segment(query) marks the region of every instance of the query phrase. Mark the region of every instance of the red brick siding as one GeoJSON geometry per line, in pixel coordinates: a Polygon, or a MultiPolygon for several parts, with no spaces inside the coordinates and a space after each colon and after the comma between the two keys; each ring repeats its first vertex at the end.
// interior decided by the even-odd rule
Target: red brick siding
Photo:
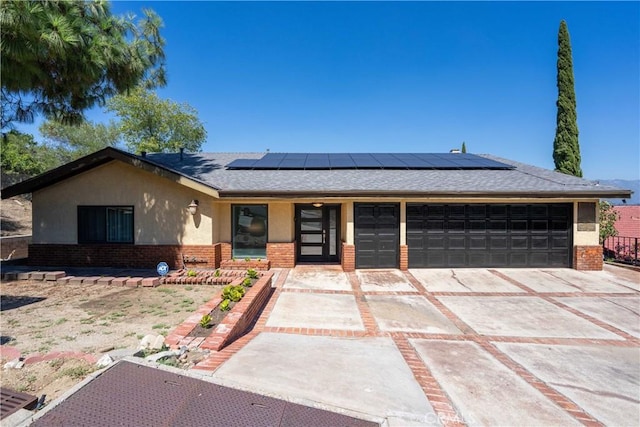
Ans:
{"type": "Polygon", "coordinates": [[[259,260],[255,259],[245,260],[237,260],[230,259],[226,260],[221,260],[220,267],[225,270],[241,270],[245,271],[249,269],[254,269],[260,271],[266,271],[270,269],[271,264],[269,260],[263,259],[259,260]]]}
{"type": "Polygon", "coordinates": [[[30,234],[25,236],[8,236],[0,238],[1,259],[8,259],[10,255],[10,259],[27,258],[29,253],[28,248],[32,238],[30,234]]]}
{"type": "Polygon", "coordinates": [[[355,245],[351,245],[344,243],[342,245],[341,257],[341,261],[342,267],[344,272],[350,272],[355,271],[355,245]]]}
{"type": "Polygon", "coordinates": [[[603,255],[601,246],[574,246],[574,268],[577,270],[603,270],[603,255]]]}
{"type": "Polygon", "coordinates": [[[194,263],[188,263],[186,267],[215,268],[216,256],[216,250],[213,245],[121,245],[105,244],[85,245],[63,244],[31,244],[29,248],[29,257],[28,264],[36,266],[87,266],[137,268],[155,268],[158,263],[162,261],[167,262],[171,268],[182,268],[182,259],[183,255],[191,259],[195,258],[200,262],[194,263]]]}
{"type": "Polygon", "coordinates": [[[221,260],[228,260],[232,258],[232,247],[231,243],[222,242],[224,243],[219,243],[221,250],[221,260]]]}
{"type": "Polygon", "coordinates": [[[404,271],[408,270],[408,245],[400,245],[400,270],[404,271]]]}
{"type": "Polygon", "coordinates": [[[292,268],[295,266],[296,250],[295,241],[290,243],[267,243],[267,257],[270,262],[272,267],[281,268],[292,268]]]}

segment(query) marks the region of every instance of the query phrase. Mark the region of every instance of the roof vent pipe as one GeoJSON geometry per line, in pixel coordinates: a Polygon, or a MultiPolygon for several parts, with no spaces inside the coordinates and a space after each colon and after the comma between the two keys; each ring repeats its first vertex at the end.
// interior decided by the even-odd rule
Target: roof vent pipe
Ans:
{"type": "Polygon", "coordinates": [[[460,149],[452,149],[451,148],[450,153],[454,153],[457,154],[461,153],[460,149]]]}
{"type": "Polygon", "coordinates": [[[184,147],[180,147],[180,161],[183,161],[184,149],[184,147]]]}

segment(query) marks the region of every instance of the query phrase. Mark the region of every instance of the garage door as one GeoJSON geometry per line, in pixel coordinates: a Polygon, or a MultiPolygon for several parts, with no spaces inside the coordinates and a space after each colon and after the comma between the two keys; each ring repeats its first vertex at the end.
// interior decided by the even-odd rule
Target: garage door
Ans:
{"type": "Polygon", "coordinates": [[[355,219],[355,236],[356,268],[398,268],[399,234],[399,205],[391,203],[378,204],[356,203],[354,207],[355,219]]]}
{"type": "Polygon", "coordinates": [[[407,204],[407,242],[410,267],[571,267],[572,257],[572,204],[407,204]]]}

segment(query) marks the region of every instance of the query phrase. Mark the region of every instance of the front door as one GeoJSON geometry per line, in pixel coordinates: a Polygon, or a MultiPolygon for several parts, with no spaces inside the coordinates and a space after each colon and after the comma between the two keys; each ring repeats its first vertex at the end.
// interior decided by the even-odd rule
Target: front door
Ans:
{"type": "Polygon", "coordinates": [[[339,261],[339,233],[340,206],[336,205],[326,205],[315,207],[312,205],[296,205],[296,223],[297,257],[297,262],[335,262],[339,261]]]}

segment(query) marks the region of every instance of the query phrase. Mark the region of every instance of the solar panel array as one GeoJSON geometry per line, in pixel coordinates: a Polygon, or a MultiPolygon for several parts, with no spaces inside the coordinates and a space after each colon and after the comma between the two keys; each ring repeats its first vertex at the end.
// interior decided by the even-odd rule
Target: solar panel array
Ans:
{"type": "Polygon", "coordinates": [[[467,153],[268,153],[259,159],[237,159],[230,163],[226,167],[233,170],[319,170],[342,169],[493,169],[514,169],[513,166],[476,155],[467,153]]]}

